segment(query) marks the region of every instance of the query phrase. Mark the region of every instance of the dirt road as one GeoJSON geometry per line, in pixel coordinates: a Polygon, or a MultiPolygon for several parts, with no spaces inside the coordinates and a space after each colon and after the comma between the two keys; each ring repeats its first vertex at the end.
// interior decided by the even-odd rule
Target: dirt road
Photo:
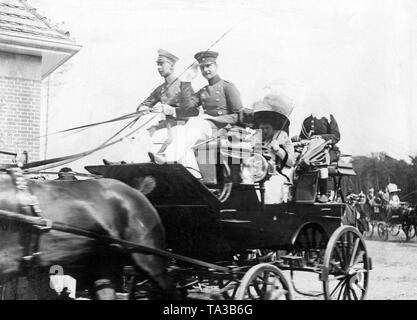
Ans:
{"type": "Polygon", "coordinates": [[[373,269],[371,275],[368,299],[375,300],[375,299],[394,300],[400,299],[405,300],[417,300],[417,242],[415,238],[408,242],[405,241],[405,237],[401,235],[396,238],[390,237],[389,242],[385,242],[370,239],[366,242],[368,250],[373,262],[373,269]]]}
{"type": "MultiPolygon", "coordinates": [[[[370,274],[369,288],[367,298],[369,300],[417,300],[417,241],[415,238],[408,242],[405,241],[405,237],[402,233],[396,237],[390,236],[387,242],[379,240],[377,235],[365,240],[369,255],[372,259],[373,269],[370,274]]],[[[322,290],[321,285],[316,274],[302,274],[300,273],[296,275],[296,286],[304,291],[312,291],[319,294],[322,290]]],[[[306,297],[295,293],[295,299],[323,299],[320,297],[306,297]]]]}
{"type": "MultiPolygon", "coordinates": [[[[372,259],[373,269],[370,274],[369,288],[367,298],[369,300],[417,300],[417,241],[415,238],[408,242],[405,241],[405,237],[402,233],[396,237],[390,236],[388,241],[381,241],[376,234],[371,238],[365,240],[369,255],[372,259]]],[[[317,296],[305,296],[295,292],[294,297],[295,300],[321,300],[324,298],[320,295],[323,291],[322,286],[317,274],[301,272],[295,273],[295,284],[297,289],[301,291],[311,293],[317,296]]],[[[213,299],[212,293],[209,289],[206,293],[197,293],[195,296],[201,299],[213,299]]],[[[290,279],[290,275],[288,271],[283,271],[290,279]]]]}

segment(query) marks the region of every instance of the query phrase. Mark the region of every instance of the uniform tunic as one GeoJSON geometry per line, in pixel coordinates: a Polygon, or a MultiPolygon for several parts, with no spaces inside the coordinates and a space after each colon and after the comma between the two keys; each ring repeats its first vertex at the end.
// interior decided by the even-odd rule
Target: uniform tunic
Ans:
{"type": "Polygon", "coordinates": [[[228,124],[233,124],[237,122],[238,118],[238,114],[243,108],[239,92],[235,86],[235,85],[222,79],[217,75],[209,80],[209,84],[201,89],[195,94],[192,93],[192,88],[190,83],[182,83],[180,93],[181,97],[180,101],[181,107],[177,111],[177,116],[181,117],[188,116],[194,116],[198,115],[200,106],[202,106],[204,113],[213,117],[209,119],[218,128],[224,127],[228,124]]]}
{"type": "MultiPolygon", "coordinates": [[[[170,76],[165,83],[159,86],[152,92],[148,98],[141,103],[139,107],[142,106],[146,106],[150,108],[154,106],[159,102],[163,104],[167,104],[175,108],[180,108],[181,104],[181,82],[174,76],[170,76]]],[[[162,120],[153,128],[157,129],[161,129],[166,127],[166,121],[162,120]]],[[[171,117],[167,117],[167,121],[173,126],[177,124],[176,120],[171,117]]],[[[189,88],[189,89],[192,95],[194,89],[189,88]]]]}
{"type": "Polygon", "coordinates": [[[151,107],[155,106],[158,102],[169,105],[173,107],[180,107],[180,87],[181,83],[179,80],[169,81],[169,80],[159,86],[151,93],[149,97],[140,104],[140,106],[144,106],[151,107]]]}
{"type": "Polygon", "coordinates": [[[325,141],[331,140],[334,145],[340,140],[340,134],[339,130],[338,125],[333,115],[330,115],[330,123],[327,118],[323,117],[319,119],[311,115],[303,121],[302,129],[300,135],[299,135],[301,139],[309,139],[315,135],[320,135],[325,141]]]}

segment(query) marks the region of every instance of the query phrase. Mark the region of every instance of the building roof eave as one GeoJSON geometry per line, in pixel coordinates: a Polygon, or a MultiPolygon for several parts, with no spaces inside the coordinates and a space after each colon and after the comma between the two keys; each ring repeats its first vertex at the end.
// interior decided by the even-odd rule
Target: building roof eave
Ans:
{"type": "Polygon", "coordinates": [[[42,80],[50,74],[74,55],[83,47],[71,41],[65,41],[45,39],[42,38],[28,37],[17,34],[5,32],[0,32],[0,50],[3,51],[38,56],[42,56],[42,80]]]}
{"type": "Polygon", "coordinates": [[[45,39],[40,37],[36,38],[32,36],[28,37],[13,33],[4,32],[0,32],[0,44],[7,44],[25,47],[42,50],[47,50],[67,52],[72,52],[77,53],[83,46],[78,45],[74,42],[70,41],[65,41],[45,39]]]}

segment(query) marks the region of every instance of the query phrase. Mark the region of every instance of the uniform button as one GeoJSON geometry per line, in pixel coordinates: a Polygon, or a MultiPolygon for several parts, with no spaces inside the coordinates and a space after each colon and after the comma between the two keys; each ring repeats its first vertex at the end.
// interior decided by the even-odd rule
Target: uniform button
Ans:
{"type": "Polygon", "coordinates": [[[216,112],[219,114],[217,115],[222,115],[224,113],[221,111],[216,112]]]}
{"type": "Polygon", "coordinates": [[[219,102],[221,100],[218,98],[216,98],[216,101],[219,102]]]}
{"type": "Polygon", "coordinates": [[[220,94],[220,91],[216,91],[217,94],[220,94]]]}

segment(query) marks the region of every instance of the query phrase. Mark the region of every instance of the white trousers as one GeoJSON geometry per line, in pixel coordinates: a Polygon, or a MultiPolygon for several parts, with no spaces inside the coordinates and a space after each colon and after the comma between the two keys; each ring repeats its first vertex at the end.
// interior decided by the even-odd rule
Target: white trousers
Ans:
{"type": "Polygon", "coordinates": [[[198,165],[192,148],[197,142],[206,140],[211,138],[213,134],[213,130],[211,122],[202,118],[201,116],[191,118],[184,126],[175,126],[176,129],[173,133],[173,141],[167,148],[165,151],[165,156],[168,161],[174,161],[198,171],[198,165]]]}

